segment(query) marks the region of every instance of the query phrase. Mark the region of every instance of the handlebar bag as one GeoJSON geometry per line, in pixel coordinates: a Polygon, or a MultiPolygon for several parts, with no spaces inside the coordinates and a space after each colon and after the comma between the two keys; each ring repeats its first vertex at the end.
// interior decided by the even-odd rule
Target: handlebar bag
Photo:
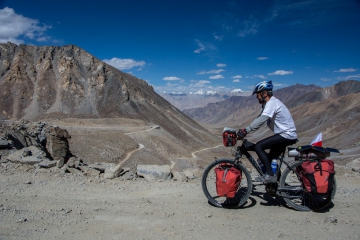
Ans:
{"type": "Polygon", "coordinates": [[[234,131],[226,130],[228,131],[224,131],[222,135],[223,139],[223,145],[226,147],[231,147],[236,145],[237,139],[236,131],[234,131]]]}
{"type": "Polygon", "coordinates": [[[218,196],[222,197],[233,198],[234,198],[242,179],[242,171],[236,168],[231,164],[220,164],[219,166],[214,169],[216,176],[216,188],[218,196]]]}
{"type": "Polygon", "coordinates": [[[333,191],[333,181],[335,173],[334,168],[334,163],[332,160],[325,159],[317,161],[306,161],[301,164],[302,170],[301,174],[302,176],[302,181],[307,191],[312,193],[319,194],[324,194],[329,193],[333,191]]]}

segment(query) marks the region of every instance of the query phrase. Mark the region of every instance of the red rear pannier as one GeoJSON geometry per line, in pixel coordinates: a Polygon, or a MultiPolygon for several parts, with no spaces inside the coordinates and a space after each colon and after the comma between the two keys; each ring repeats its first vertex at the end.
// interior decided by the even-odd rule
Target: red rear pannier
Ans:
{"type": "Polygon", "coordinates": [[[214,169],[216,176],[216,188],[218,196],[230,198],[234,198],[241,181],[242,177],[242,171],[236,168],[231,164],[222,164],[220,165],[214,169]]]}
{"type": "Polygon", "coordinates": [[[319,194],[324,194],[329,193],[333,191],[333,181],[335,173],[334,168],[334,162],[331,160],[326,159],[318,161],[306,161],[301,164],[302,170],[302,174],[303,183],[308,192],[319,194]]]}
{"type": "Polygon", "coordinates": [[[231,147],[236,145],[237,139],[236,131],[226,130],[224,130],[222,135],[223,139],[223,145],[227,147],[231,147]]]}

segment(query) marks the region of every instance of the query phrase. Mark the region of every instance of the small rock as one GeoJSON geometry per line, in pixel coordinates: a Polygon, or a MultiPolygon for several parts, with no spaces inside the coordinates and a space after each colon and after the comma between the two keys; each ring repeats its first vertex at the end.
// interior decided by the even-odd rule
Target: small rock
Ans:
{"type": "Polygon", "coordinates": [[[25,218],[21,218],[16,221],[18,223],[26,222],[28,220],[25,218]]]}
{"type": "Polygon", "coordinates": [[[177,171],[173,173],[173,179],[174,181],[185,182],[187,181],[187,178],[184,173],[180,172],[177,172],[177,171]]]}
{"type": "Polygon", "coordinates": [[[46,159],[44,160],[43,161],[39,163],[39,166],[43,168],[51,168],[57,166],[58,161],[53,161],[46,159]]]}
{"type": "Polygon", "coordinates": [[[337,219],[336,216],[327,216],[324,221],[326,223],[331,223],[336,224],[337,223],[337,219]]]}

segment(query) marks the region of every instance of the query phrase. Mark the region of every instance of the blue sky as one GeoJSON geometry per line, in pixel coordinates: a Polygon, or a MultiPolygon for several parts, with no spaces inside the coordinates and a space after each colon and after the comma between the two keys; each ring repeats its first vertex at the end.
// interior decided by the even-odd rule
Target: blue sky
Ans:
{"type": "Polygon", "coordinates": [[[100,1],[70,0],[54,1],[36,0],[32,1],[18,0],[0,0],[0,42],[9,42],[40,46],[46,45],[61,46],[69,44],[77,45],[96,57],[153,85],[156,91],[179,92],[218,91],[230,91],[236,89],[250,91],[257,82],[264,80],[272,80],[276,88],[286,87],[297,83],[306,84],[315,84],[322,87],[333,85],[340,81],[351,79],[360,80],[360,0],[251,0],[231,0],[227,1],[201,0],[192,1],[186,0],[162,0],[100,1]]]}

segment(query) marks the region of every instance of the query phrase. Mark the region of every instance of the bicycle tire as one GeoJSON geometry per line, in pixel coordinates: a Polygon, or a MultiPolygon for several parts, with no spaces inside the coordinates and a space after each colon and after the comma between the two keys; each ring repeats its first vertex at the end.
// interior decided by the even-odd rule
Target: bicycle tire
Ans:
{"type": "Polygon", "coordinates": [[[290,168],[286,168],[281,177],[280,182],[280,193],[283,198],[288,205],[293,208],[299,211],[319,211],[327,207],[332,201],[335,195],[336,191],[336,181],[334,176],[333,191],[329,193],[320,195],[318,194],[310,193],[305,190],[300,178],[294,171],[293,169],[295,169],[301,165],[303,161],[298,161],[291,164],[290,168]],[[283,190],[287,188],[289,190],[283,190]]]}
{"type": "Polygon", "coordinates": [[[218,197],[216,190],[216,181],[215,168],[221,164],[224,163],[234,164],[234,160],[228,159],[222,158],[224,159],[218,159],[210,164],[204,171],[202,179],[202,188],[205,195],[211,205],[222,208],[237,208],[242,206],[246,203],[250,196],[252,189],[252,181],[251,176],[249,172],[245,166],[240,163],[233,165],[237,168],[242,171],[242,179],[234,198],[218,197]]]}

